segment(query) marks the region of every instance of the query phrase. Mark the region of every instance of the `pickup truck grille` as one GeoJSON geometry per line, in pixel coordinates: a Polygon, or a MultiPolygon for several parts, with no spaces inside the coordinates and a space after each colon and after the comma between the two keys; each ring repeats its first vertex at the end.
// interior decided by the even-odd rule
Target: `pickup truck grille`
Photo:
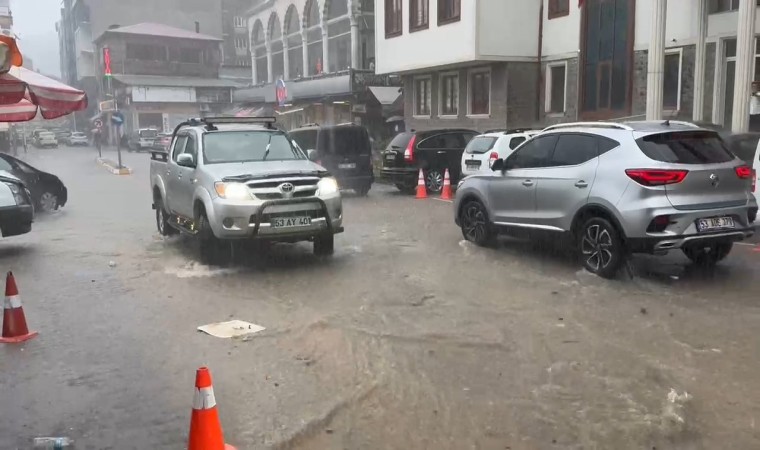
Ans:
{"type": "Polygon", "coordinates": [[[314,196],[317,190],[318,177],[300,177],[298,178],[292,178],[272,179],[257,181],[252,181],[247,183],[251,193],[257,198],[264,200],[275,200],[289,198],[302,198],[314,196]],[[293,185],[293,191],[289,193],[284,193],[280,188],[284,183],[289,183],[293,185]]]}

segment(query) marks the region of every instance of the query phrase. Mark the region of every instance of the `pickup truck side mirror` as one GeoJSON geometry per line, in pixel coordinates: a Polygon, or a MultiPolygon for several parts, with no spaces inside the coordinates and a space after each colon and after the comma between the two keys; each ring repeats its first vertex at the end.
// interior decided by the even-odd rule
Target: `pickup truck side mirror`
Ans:
{"type": "Polygon", "coordinates": [[[183,153],[177,156],[177,163],[179,166],[186,167],[191,167],[191,168],[195,167],[195,163],[194,158],[192,154],[184,153],[183,153]]]}
{"type": "Polygon", "coordinates": [[[310,161],[315,162],[318,160],[318,155],[316,150],[312,149],[308,149],[307,152],[307,156],[310,161]]]}
{"type": "Polygon", "coordinates": [[[505,167],[505,163],[504,159],[498,159],[496,160],[495,160],[491,167],[492,171],[504,171],[506,166],[505,167]]]}

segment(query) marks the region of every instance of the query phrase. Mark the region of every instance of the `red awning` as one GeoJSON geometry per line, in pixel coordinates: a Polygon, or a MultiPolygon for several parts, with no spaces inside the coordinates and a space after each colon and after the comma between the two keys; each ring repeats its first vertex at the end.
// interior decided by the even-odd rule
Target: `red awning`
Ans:
{"type": "Polygon", "coordinates": [[[45,76],[22,67],[12,67],[7,74],[0,75],[0,122],[13,122],[28,121],[35,118],[39,109],[44,119],[53,119],[87,108],[87,95],[82,91],[74,88],[45,76]]]}

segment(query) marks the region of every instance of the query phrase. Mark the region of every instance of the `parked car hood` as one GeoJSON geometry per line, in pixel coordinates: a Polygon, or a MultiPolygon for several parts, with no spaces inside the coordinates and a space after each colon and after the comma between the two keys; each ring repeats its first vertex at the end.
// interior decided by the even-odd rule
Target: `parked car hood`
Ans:
{"type": "Polygon", "coordinates": [[[203,167],[204,171],[218,180],[231,181],[243,181],[260,178],[271,178],[286,175],[302,175],[325,176],[329,173],[324,168],[315,163],[308,160],[293,160],[291,161],[268,161],[256,162],[234,163],[210,164],[203,167]]]}

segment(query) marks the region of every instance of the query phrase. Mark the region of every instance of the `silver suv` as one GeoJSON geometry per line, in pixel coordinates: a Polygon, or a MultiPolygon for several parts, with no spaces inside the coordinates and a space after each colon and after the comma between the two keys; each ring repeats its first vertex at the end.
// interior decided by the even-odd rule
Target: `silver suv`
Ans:
{"type": "Polygon", "coordinates": [[[751,237],[758,207],[753,194],[753,170],[731,153],[716,133],[685,122],[666,121],[662,122],[594,123],[575,123],[552,126],[521,146],[507,158],[494,163],[492,172],[468,177],[460,182],[455,201],[455,221],[461,227],[465,239],[486,246],[499,233],[520,230],[560,233],[571,238],[586,269],[603,277],[613,277],[628,253],[663,253],[679,248],[695,263],[713,265],[728,255],[734,242],[751,237]]]}

